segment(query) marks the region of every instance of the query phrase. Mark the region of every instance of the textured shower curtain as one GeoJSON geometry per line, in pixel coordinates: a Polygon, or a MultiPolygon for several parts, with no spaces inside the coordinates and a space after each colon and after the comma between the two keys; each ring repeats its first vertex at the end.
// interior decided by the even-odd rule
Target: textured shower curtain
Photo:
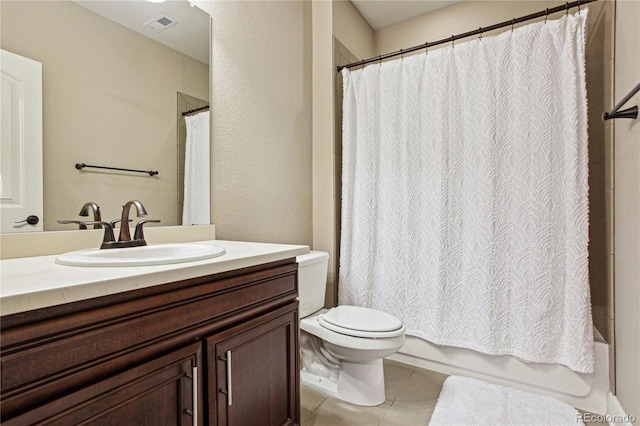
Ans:
{"type": "Polygon", "coordinates": [[[587,114],[584,59],[586,11],[557,20],[532,24],[492,37],[486,37],[354,71],[344,70],[343,141],[343,188],[339,302],[379,309],[398,316],[407,326],[407,333],[441,345],[463,347],[494,355],[513,355],[530,362],[563,364],[578,372],[593,373],[594,361],[588,268],[588,191],[587,114]]]}

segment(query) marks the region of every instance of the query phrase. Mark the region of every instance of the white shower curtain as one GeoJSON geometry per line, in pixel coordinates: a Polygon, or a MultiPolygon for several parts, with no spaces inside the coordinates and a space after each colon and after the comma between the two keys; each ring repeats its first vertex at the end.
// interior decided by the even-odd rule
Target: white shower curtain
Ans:
{"type": "Polygon", "coordinates": [[[186,135],[185,169],[184,178],[184,200],[182,225],[210,224],[210,112],[206,111],[190,116],[185,116],[187,134],[186,135]]]}
{"type": "Polygon", "coordinates": [[[354,71],[344,70],[343,143],[343,186],[339,302],[381,309],[397,316],[407,325],[407,333],[438,344],[467,348],[494,355],[513,355],[531,362],[563,364],[578,372],[593,373],[594,362],[588,269],[587,119],[584,56],[586,11],[557,20],[532,24],[492,37],[486,37],[354,71]]]}

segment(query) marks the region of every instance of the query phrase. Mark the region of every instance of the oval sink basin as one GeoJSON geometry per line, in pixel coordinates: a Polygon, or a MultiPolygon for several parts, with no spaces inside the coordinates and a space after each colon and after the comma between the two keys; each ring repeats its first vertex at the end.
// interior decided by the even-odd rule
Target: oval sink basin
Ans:
{"type": "Polygon", "coordinates": [[[177,244],[160,244],[137,247],[109,249],[92,249],[82,250],[66,253],[57,257],[55,262],[62,265],[90,267],[123,266],[143,266],[172,264],[202,260],[217,257],[225,254],[225,248],[194,243],[177,244]]]}

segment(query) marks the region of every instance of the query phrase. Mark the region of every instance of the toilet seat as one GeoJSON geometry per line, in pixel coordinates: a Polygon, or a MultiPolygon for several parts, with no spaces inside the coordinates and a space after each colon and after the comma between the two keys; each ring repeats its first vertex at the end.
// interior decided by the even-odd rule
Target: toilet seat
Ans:
{"type": "Polygon", "coordinates": [[[322,327],[335,332],[350,336],[368,338],[390,338],[399,336],[404,334],[405,328],[402,322],[397,318],[387,313],[368,308],[353,306],[343,305],[331,309],[323,315],[318,317],[318,322],[322,327]]]}

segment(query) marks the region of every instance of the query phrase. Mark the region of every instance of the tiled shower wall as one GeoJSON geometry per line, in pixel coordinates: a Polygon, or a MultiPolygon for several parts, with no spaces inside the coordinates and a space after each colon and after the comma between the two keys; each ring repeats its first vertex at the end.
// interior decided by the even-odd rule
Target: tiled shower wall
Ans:
{"type": "MultiPolygon", "coordinates": [[[[614,317],[613,236],[613,199],[614,193],[613,170],[613,128],[612,121],[603,122],[601,118],[602,113],[611,109],[613,105],[614,20],[615,6],[614,1],[603,1],[590,4],[586,48],[586,77],[588,98],[589,172],[589,207],[590,211],[589,246],[589,265],[592,307],[594,325],[610,347],[610,360],[614,361],[614,317]]],[[[611,375],[611,389],[615,388],[613,369],[615,363],[610,361],[611,375]]]]}

